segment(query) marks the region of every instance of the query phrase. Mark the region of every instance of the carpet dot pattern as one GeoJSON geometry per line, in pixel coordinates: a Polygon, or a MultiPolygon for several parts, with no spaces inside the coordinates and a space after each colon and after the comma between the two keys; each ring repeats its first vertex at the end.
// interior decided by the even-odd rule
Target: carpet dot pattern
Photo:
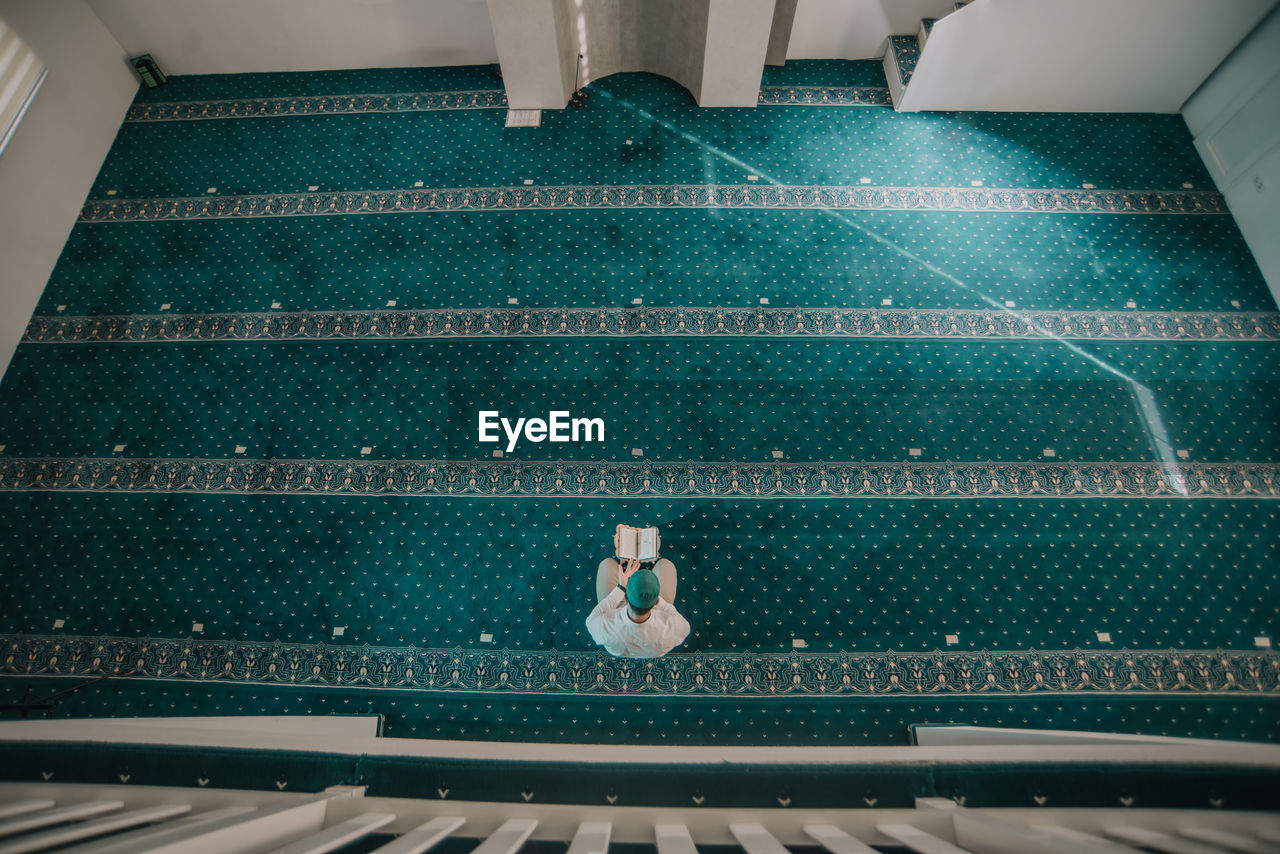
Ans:
{"type": "Polygon", "coordinates": [[[594,81],[584,111],[545,112],[540,129],[505,129],[503,109],[434,109],[450,100],[474,105],[502,87],[492,67],[182,78],[140,97],[106,161],[0,389],[0,542],[4,691],[25,676],[118,676],[75,702],[108,713],[390,708],[397,735],[570,740],[676,739],[680,743],[893,743],[912,719],[1274,739],[1276,662],[1280,423],[1275,307],[1232,219],[1221,207],[1179,116],[899,113],[874,106],[886,83],[876,63],[814,62],[767,70],[768,95],[757,109],[698,110],[677,85],[643,74],[594,81]],[[693,632],[678,654],[651,663],[609,659],[584,632],[596,568],[617,522],[659,525],[693,632]],[[374,214],[338,207],[323,215],[241,217],[238,197],[356,198],[454,188],[464,200],[498,187],[521,199],[577,186],[593,200],[644,185],[727,188],[750,205],[548,206],[374,214]],[[526,419],[559,410],[606,424],[601,442],[479,441],[477,416],[487,410],[526,419]],[[781,187],[797,199],[908,188],[912,200],[1010,198],[999,210],[765,207],[781,187]],[[465,317],[501,317],[507,331],[385,339],[371,327],[422,310],[451,331],[465,317]],[[906,318],[1021,317],[1001,335],[953,332],[917,340],[890,331],[906,318]],[[185,117],[256,100],[311,104],[299,114],[151,121],[179,103],[185,117]],[[161,198],[234,214],[95,220],[161,198]],[[639,318],[697,317],[702,333],[629,331],[639,318]],[[557,338],[550,317],[588,324],[591,311],[609,311],[606,328],[557,338]],[[817,309],[839,310],[840,324],[867,324],[867,337],[838,337],[817,309]],[[1018,200],[1062,198],[1093,208],[1047,214],[1018,200]],[[355,100],[383,105],[367,112],[315,107],[355,100]],[[236,337],[256,322],[289,335],[236,337]],[[419,110],[395,107],[402,93],[420,95],[419,110]],[[542,331],[510,327],[527,310],[542,331]]]}
{"type": "MultiPolygon", "coordinates": [[[[489,110],[296,117],[285,120],[125,123],[90,193],[90,199],[220,195],[301,192],[314,185],[325,191],[360,191],[411,187],[419,180],[427,187],[523,186],[525,179],[537,185],[744,184],[753,173],[762,181],[791,185],[860,185],[862,177],[879,186],[969,187],[974,179],[994,188],[1080,188],[1084,182],[1106,189],[1153,190],[1214,189],[1180,116],[1170,115],[951,113],[896,114],[888,110],[747,108],[701,110],[690,105],[683,88],[653,75],[618,75],[594,83],[586,109],[545,112],[539,129],[505,128],[503,111],[489,110]]],[[[171,86],[170,100],[178,100],[180,80],[171,86]]]]}
{"type": "Polygon", "coordinates": [[[936,212],[843,212],[674,209],[662,211],[543,211],[171,222],[83,223],[75,227],[37,309],[37,315],[130,313],[155,312],[165,305],[178,312],[269,310],[275,302],[287,310],[382,309],[390,299],[402,308],[505,306],[513,299],[523,306],[626,306],[638,299],[647,305],[736,306],[759,304],[802,306],[882,306],[982,309],[1011,302],[1023,309],[1125,310],[1129,301],[1146,310],[1276,310],[1234,222],[1228,217],[960,214],[936,212]]]}
{"type": "MultiPolygon", "coordinates": [[[[263,686],[228,683],[191,684],[171,682],[118,679],[92,683],[61,698],[59,715],[170,716],[261,714],[264,708],[281,715],[382,713],[384,736],[497,741],[516,731],[532,741],[628,744],[843,745],[908,745],[904,721],[935,722],[953,720],[974,725],[1130,732],[1167,736],[1276,740],[1274,705],[1264,698],[1237,696],[1211,698],[1131,696],[1103,698],[1065,695],[1050,697],[956,697],[900,698],[883,704],[865,699],[836,703],[827,698],[736,698],[731,704],[704,699],[645,697],[551,697],[516,695],[494,697],[473,693],[372,692],[358,688],[317,689],[303,686],[263,686]]],[[[83,679],[44,678],[34,693],[39,697],[82,684],[83,679]]],[[[5,703],[21,702],[25,680],[0,678],[0,695],[5,703]]]]}
{"type": "Polygon", "coordinates": [[[1057,343],[953,344],[901,343],[896,365],[870,361],[891,351],[882,343],[653,339],[634,342],[588,339],[560,341],[397,342],[330,344],[313,342],[50,346],[24,348],[0,392],[6,412],[6,455],[64,457],[107,455],[119,443],[128,457],[221,457],[244,445],[249,458],[319,459],[356,457],[365,446],[371,458],[477,460],[508,444],[479,442],[478,412],[495,410],[509,419],[547,417],[552,410],[603,421],[603,441],[518,442],[514,460],[629,460],[638,448],[647,460],[764,461],[777,451],[790,461],[1039,461],[1050,448],[1056,461],[1141,461],[1151,457],[1152,418],[1159,418],[1165,440],[1197,461],[1276,462],[1280,436],[1280,397],[1274,376],[1276,345],[1165,345],[1165,352],[1127,344],[1129,359],[1107,360],[1102,346],[1093,345],[1100,365],[1057,343]],[[1155,403],[1145,418],[1141,396],[1118,373],[1141,379],[1155,403]],[[1270,357],[1259,361],[1246,347],[1263,347],[1270,357]]]}
{"type": "Polygon", "coordinates": [[[492,308],[330,311],[106,315],[87,316],[63,314],[32,317],[23,341],[35,343],[202,341],[312,341],[413,340],[513,337],[553,338],[702,337],[889,339],[1266,341],[1280,340],[1280,313],[1033,311],[1009,309],[890,309],[682,307],[646,308],[642,304],[623,308],[492,308]]]}
{"type": "Polygon", "coordinates": [[[960,651],[1253,647],[1253,637],[1269,632],[1278,585],[1268,574],[1240,574],[1239,566],[1271,566],[1280,556],[1276,540],[1255,536],[1280,522],[1276,502],[1126,502],[772,501],[391,499],[0,493],[7,516],[29,519],[29,528],[3,541],[6,566],[18,561],[47,568],[12,580],[3,631],[43,635],[61,618],[65,634],[150,637],[186,636],[200,622],[203,637],[319,644],[343,626],[340,644],[586,653],[592,647],[581,623],[591,608],[596,569],[619,517],[661,526],[665,553],[679,572],[679,606],[694,626],[682,652],[790,652],[795,638],[814,651],[897,651],[923,654],[948,647],[945,635],[956,634],[960,651]],[[133,568],[108,588],[85,570],[103,564],[133,568]],[[1158,586],[1137,579],[1158,574],[1158,586]]]}

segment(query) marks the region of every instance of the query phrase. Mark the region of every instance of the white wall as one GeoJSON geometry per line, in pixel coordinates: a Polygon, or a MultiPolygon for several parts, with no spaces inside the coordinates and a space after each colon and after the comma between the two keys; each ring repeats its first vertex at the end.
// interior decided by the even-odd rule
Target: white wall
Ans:
{"type": "Polygon", "coordinates": [[[726,106],[755,107],[758,103],[760,85],[775,12],[775,0],[710,0],[700,86],[696,96],[700,106],[726,106]]]}
{"type": "Polygon", "coordinates": [[[824,58],[867,59],[883,56],[889,34],[915,34],[923,17],[939,17],[954,7],[954,0],[798,0],[787,53],[787,59],[819,59],[824,58]]]}
{"type": "Polygon", "coordinates": [[[1120,112],[1178,112],[1191,94],[1270,9],[1276,0],[975,0],[969,5],[937,22],[901,104],[900,109],[1120,112]]]}
{"type": "Polygon", "coordinates": [[[485,0],[179,0],[87,0],[117,39],[132,53],[150,52],[167,74],[194,74],[484,64],[498,61],[485,0]]]}
{"type": "Polygon", "coordinates": [[[1280,304],[1280,5],[1270,15],[1187,102],[1182,113],[1209,170],[1225,198],[1276,299],[1280,304]]]}
{"type": "MultiPolygon", "coordinates": [[[[571,59],[583,54],[580,81],[584,83],[619,73],[645,71],[665,76],[685,87],[695,96],[700,92],[711,0],[563,0],[570,37],[563,47],[571,59]]],[[[519,5],[527,0],[506,0],[519,5]]],[[[507,54],[504,46],[502,53],[504,64],[507,54]]]]}
{"type": "Polygon", "coordinates": [[[139,84],[125,61],[125,52],[82,0],[0,0],[0,15],[47,64],[49,73],[0,159],[0,303],[0,373],[7,366],[139,84]]]}

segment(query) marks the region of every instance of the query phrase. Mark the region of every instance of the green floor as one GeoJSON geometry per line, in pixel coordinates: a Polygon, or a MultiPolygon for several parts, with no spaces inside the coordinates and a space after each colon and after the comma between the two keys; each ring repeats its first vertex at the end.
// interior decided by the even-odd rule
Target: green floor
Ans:
{"type": "Polygon", "coordinates": [[[179,78],[137,98],[0,387],[0,544],[4,702],[110,673],[59,706],[67,715],[382,711],[397,736],[707,743],[902,743],[906,724],[923,720],[1270,740],[1280,737],[1277,562],[1280,557],[1280,314],[1177,115],[901,114],[875,103],[885,83],[874,63],[812,62],[769,70],[760,108],[698,110],[680,87],[650,75],[621,75],[592,84],[586,110],[544,113],[540,129],[505,129],[501,82],[490,67],[179,78]],[[660,662],[620,662],[594,650],[582,622],[616,522],[660,524],[693,634],[660,662]],[[607,422],[603,442],[503,446],[477,441],[478,410],[529,417],[560,409],[607,422]],[[822,107],[820,97],[867,103],[822,107]]]}
{"type": "Polygon", "coordinates": [[[629,306],[637,298],[650,305],[746,307],[768,298],[774,306],[877,307],[887,298],[898,306],[938,309],[988,309],[992,302],[1042,310],[1126,310],[1130,301],[1143,310],[1275,310],[1232,219],[1221,216],[1107,216],[1076,214],[1021,216],[994,213],[894,212],[831,213],[801,210],[770,212],[731,209],[651,211],[543,211],[171,222],[86,223],[76,227],[38,308],[38,315],[160,312],[162,304],[184,313],[267,311],[274,302],[291,311],[384,309],[390,299],[401,309],[521,305],[528,306],[629,306]]]}

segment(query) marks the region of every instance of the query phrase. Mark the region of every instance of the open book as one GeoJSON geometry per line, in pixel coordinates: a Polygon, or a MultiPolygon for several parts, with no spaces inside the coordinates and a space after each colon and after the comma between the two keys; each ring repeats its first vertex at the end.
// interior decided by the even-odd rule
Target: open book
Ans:
{"type": "Polygon", "coordinates": [[[637,559],[643,561],[652,561],[657,559],[660,542],[657,527],[640,528],[619,524],[617,528],[617,536],[618,557],[624,560],[637,559]]]}

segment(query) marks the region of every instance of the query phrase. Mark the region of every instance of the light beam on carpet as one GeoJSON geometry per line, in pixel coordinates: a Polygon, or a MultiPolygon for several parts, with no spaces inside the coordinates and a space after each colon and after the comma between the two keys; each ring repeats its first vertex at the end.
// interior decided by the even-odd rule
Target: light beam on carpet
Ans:
{"type": "MultiPolygon", "coordinates": [[[[1108,361],[1053,333],[1027,315],[972,287],[955,275],[944,270],[896,242],[853,220],[846,212],[828,209],[816,209],[822,213],[849,227],[858,231],[963,290],[974,295],[995,309],[1015,317],[1072,352],[1128,383],[1133,391],[1138,413],[1155,455],[1164,469],[1172,487],[1181,494],[1187,495],[1186,480],[1173,448],[1156,399],[1150,388],[1108,361]]],[[[657,116],[645,109],[602,90],[600,95],[671,133],[701,148],[707,153],[731,163],[765,182],[780,186],[785,184],[757,166],[752,165],[657,116]]]]}

